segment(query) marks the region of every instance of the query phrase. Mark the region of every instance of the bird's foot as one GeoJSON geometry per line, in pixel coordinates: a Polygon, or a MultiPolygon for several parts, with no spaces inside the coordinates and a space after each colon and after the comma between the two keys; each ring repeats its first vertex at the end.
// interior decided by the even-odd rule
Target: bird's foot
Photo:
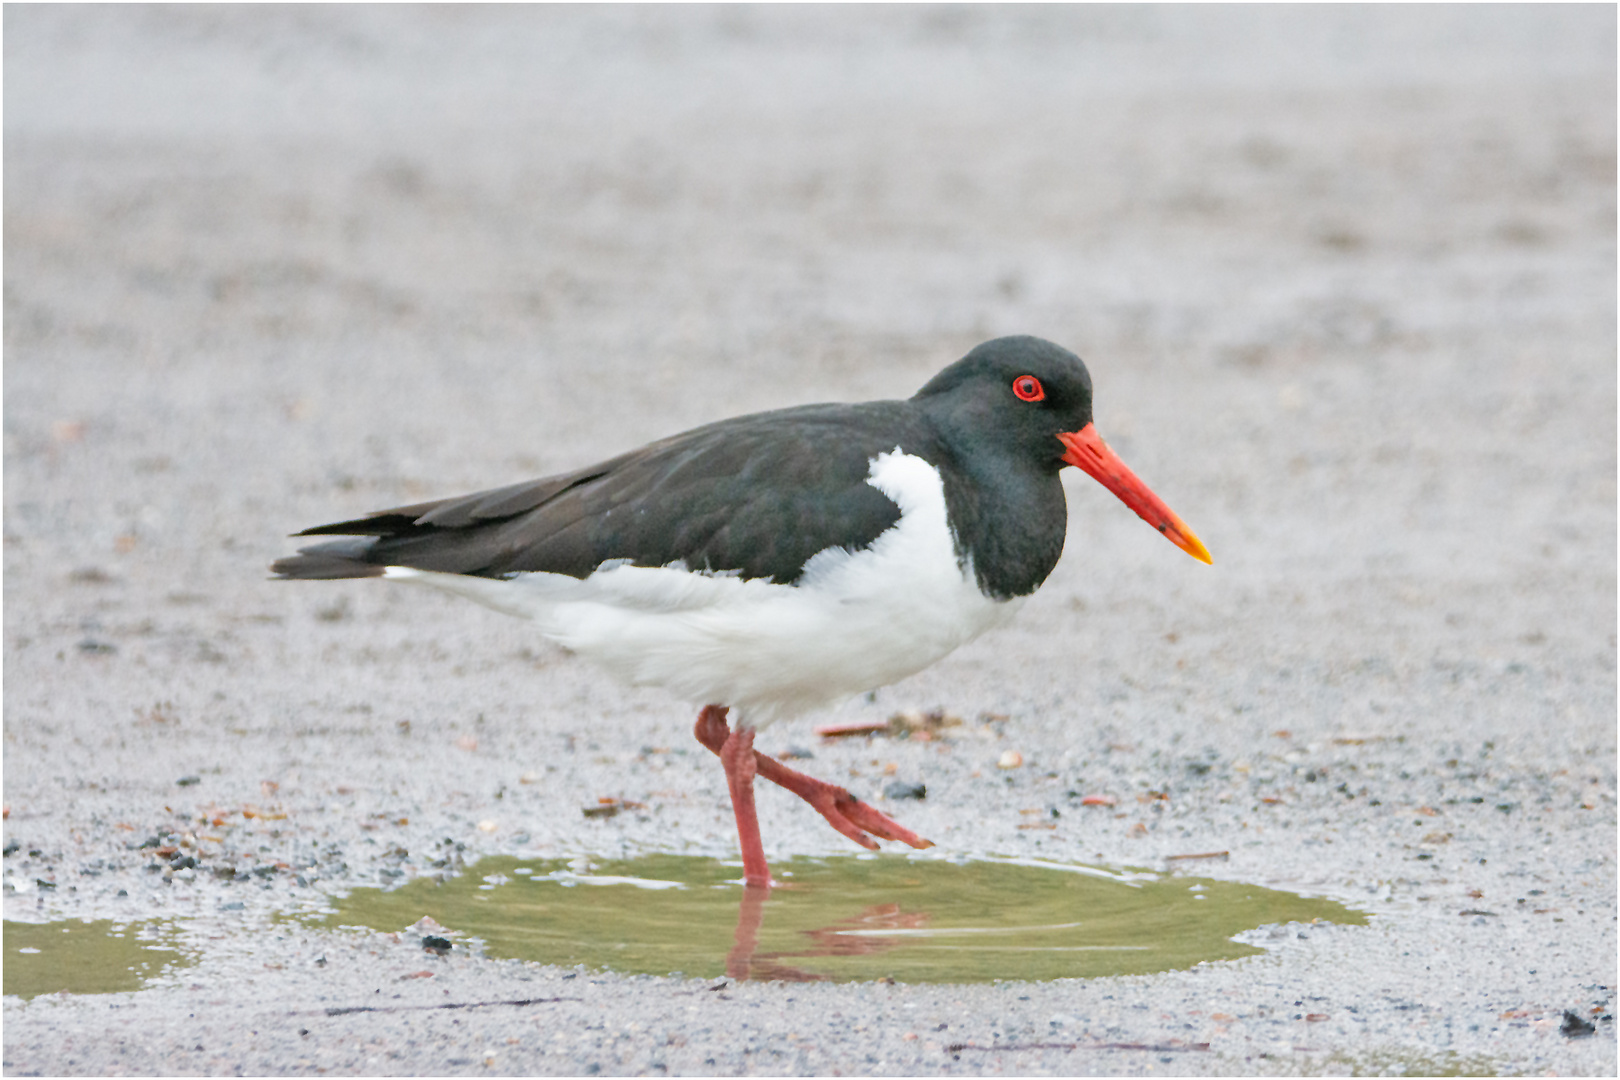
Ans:
{"type": "Polygon", "coordinates": [[[865,848],[876,850],[879,846],[874,838],[903,842],[914,848],[921,849],[932,847],[932,842],[919,836],[868,804],[850,794],[845,788],[822,781],[791,769],[764,755],[758,755],[757,768],[758,775],[775,783],[801,797],[821,814],[834,829],[865,848]]]}
{"type": "MultiPolygon", "coordinates": [[[[876,850],[879,846],[874,838],[903,842],[914,848],[921,849],[932,847],[932,842],[915,834],[881,812],[850,794],[845,788],[822,781],[787,767],[775,759],[754,750],[757,775],[771,781],[802,798],[821,814],[835,830],[867,849],[876,850]]],[[[694,730],[697,740],[719,756],[731,733],[726,721],[725,707],[710,705],[702,709],[694,730]]]]}

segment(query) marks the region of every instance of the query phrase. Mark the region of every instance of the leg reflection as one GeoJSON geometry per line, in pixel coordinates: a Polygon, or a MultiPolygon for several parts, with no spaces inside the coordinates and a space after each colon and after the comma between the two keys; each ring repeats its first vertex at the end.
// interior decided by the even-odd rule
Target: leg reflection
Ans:
{"type": "Polygon", "coordinates": [[[809,972],[776,962],[777,954],[757,955],[759,934],[764,922],[765,904],[771,894],[772,886],[744,886],[733,944],[726,961],[726,974],[734,980],[779,981],[801,982],[826,980],[828,976],[809,972]]]}
{"type": "Polygon", "coordinates": [[[857,916],[836,921],[824,927],[802,932],[809,940],[808,947],[798,951],[761,953],[757,948],[764,922],[766,902],[770,897],[774,886],[744,886],[733,945],[726,959],[726,975],[737,981],[826,981],[832,976],[808,971],[782,963],[784,959],[868,955],[885,952],[901,944],[901,938],[883,936],[872,931],[914,929],[927,926],[931,917],[927,912],[904,913],[898,903],[867,907],[857,916]]]}
{"type": "Polygon", "coordinates": [[[764,903],[771,891],[770,885],[744,887],[733,944],[726,961],[726,975],[734,980],[743,981],[750,978],[753,957],[757,947],[759,931],[763,923],[764,903]]]}

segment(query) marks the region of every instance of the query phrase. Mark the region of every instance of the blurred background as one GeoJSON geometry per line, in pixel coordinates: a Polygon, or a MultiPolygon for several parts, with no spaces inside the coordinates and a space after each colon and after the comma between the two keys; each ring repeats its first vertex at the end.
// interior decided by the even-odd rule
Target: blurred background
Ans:
{"type": "MultiPolygon", "coordinates": [[[[1328,726],[1419,723],[1441,697],[1465,691],[1480,733],[1596,722],[1582,701],[1613,704],[1615,517],[1615,14],[1612,6],[176,7],[20,5],[5,9],[6,590],[49,626],[23,636],[242,655],[228,611],[328,606],[312,592],[265,591],[257,576],[296,527],[569,468],[718,417],[801,402],[902,396],[984,338],[1033,332],[1073,348],[1092,364],[1099,429],[1211,546],[1215,571],[1193,565],[1084,481],[1071,481],[1070,553],[1015,635],[1033,669],[1008,706],[1071,692],[1073,658],[1089,661],[1088,715],[1137,722],[1117,695],[1189,663],[1184,700],[1223,716],[1254,706],[1256,687],[1297,686],[1291,709],[1328,726]],[[130,583],[121,598],[58,586],[101,570],[130,583]]],[[[358,606],[434,601],[354,591],[358,606]]],[[[953,670],[997,670],[989,651],[953,670]]],[[[445,615],[477,633],[488,616],[445,615]]]]}

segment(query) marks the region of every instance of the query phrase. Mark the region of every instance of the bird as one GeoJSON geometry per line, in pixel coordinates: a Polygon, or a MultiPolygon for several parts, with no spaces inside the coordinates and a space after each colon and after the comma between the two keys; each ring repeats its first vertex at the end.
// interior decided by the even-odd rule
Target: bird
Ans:
{"type": "Polygon", "coordinates": [[[279,579],[381,578],[433,587],[535,623],[539,634],[632,685],[658,686],[700,707],[693,734],[722,761],[736,824],[746,888],[772,885],[754,804],[754,780],[761,776],[807,801],[835,830],[869,850],[884,839],[926,849],[928,841],[840,787],[795,770],[752,748],[759,729],[904,679],[1010,619],[1052,572],[1064,548],[1068,512],[1059,470],[1078,466],[1190,556],[1212,562],[1204,543],[1116,455],[1095,431],[1090,371],[1075,353],[1039,337],[1020,335],[987,340],[941,370],[907,400],[802,405],[722,420],[656,441],[588,467],[480,492],[399,507],[304,530],[295,537],[332,537],[271,564],[279,579]]]}

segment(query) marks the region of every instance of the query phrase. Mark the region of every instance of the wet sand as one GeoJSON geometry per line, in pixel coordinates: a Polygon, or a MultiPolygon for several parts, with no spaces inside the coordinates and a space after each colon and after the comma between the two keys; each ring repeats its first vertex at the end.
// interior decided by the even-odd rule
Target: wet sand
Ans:
{"type": "MultiPolygon", "coordinates": [[[[1615,20],[1613,8],[176,9],[8,7],[5,13],[5,918],[171,919],[196,960],[134,993],[5,998],[6,1073],[1212,1073],[1615,1071],[1615,20]],[[1369,925],[1265,928],[1266,955],[1158,975],[968,986],[735,984],[604,974],[421,949],[417,935],[318,930],[285,918],[352,890],[475,865],[478,857],[734,853],[723,774],[692,742],[688,704],[611,684],[501,615],[385,582],[271,583],[265,570],[299,527],[566,469],[725,415],[811,401],[903,397],[982,339],[1027,331],[1073,347],[1092,367],[1101,433],[1209,544],[1213,567],[1188,560],[1083,477],[1071,477],[1065,560],[1012,626],[868,700],[760,735],[766,752],[808,746],[814,770],[871,798],[893,775],[927,784],[928,799],[885,806],[947,852],[1171,870],[1175,854],[1229,851],[1191,872],[1338,900],[1369,914],[1369,925]],[[810,724],[939,707],[968,720],[944,742],[815,740],[810,724]],[[607,796],[646,805],[607,820],[580,813],[607,796]],[[153,839],[199,864],[154,872],[153,839]],[[1070,806],[1068,791],[1114,795],[1114,808],[1070,806]],[[1597,1025],[1587,1038],[1562,1033],[1566,1009],[1597,1025]],[[1056,829],[1018,828],[1054,806],[1056,829]]],[[[854,851],[796,801],[760,793],[769,856],[854,851]]]]}

